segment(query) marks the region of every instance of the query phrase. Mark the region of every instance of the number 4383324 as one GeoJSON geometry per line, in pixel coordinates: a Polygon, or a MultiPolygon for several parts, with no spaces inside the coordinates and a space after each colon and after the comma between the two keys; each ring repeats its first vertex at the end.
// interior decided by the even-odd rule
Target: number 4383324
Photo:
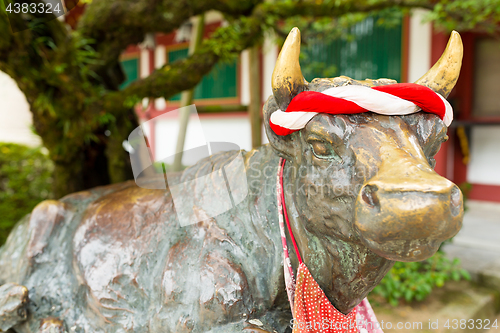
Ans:
{"type": "Polygon", "coordinates": [[[50,13],[59,14],[64,11],[60,8],[60,4],[58,3],[54,6],[50,3],[21,3],[23,4],[17,3],[10,3],[5,10],[9,13],[16,13],[14,14],[23,13],[50,13]]]}
{"type": "Polygon", "coordinates": [[[459,329],[457,328],[464,329],[493,329],[491,328],[498,329],[498,319],[495,319],[493,322],[488,319],[459,319],[449,319],[445,322],[444,327],[448,329],[459,329]]]}

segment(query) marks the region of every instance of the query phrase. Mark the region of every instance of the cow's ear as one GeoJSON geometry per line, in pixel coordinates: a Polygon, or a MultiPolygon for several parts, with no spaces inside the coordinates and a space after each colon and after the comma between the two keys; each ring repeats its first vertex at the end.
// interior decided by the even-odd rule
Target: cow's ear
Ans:
{"type": "Polygon", "coordinates": [[[270,124],[270,120],[271,114],[277,110],[278,106],[273,96],[270,96],[266,102],[263,108],[263,115],[264,125],[267,137],[271,146],[275,149],[279,156],[284,158],[288,160],[293,160],[295,156],[300,153],[301,149],[300,138],[300,132],[295,132],[291,134],[283,136],[277,134],[271,129],[270,124]]]}

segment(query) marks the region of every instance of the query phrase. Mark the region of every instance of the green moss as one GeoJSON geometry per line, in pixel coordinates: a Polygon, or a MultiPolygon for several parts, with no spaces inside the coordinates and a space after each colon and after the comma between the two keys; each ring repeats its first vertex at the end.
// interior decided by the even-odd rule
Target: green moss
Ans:
{"type": "Polygon", "coordinates": [[[51,198],[51,188],[53,164],[48,157],[42,152],[42,148],[32,148],[21,145],[9,143],[0,143],[0,246],[4,243],[10,231],[16,222],[31,211],[40,201],[51,198]]]}

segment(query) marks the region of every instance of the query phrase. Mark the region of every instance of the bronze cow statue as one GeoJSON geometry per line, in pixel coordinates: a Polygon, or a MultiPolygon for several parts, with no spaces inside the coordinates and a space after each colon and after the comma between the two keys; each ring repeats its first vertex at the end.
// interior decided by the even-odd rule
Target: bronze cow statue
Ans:
{"type": "MultiPolygon", "coordinates": [[[[377,86],[396,83],[387,79],[358,81],[345,77],[305,81],[299,67],[300,37],[298,30],[294,29],[283,46],[273,76],[273,94],[264,106],[264,117],[269,144],[243,154],[249,191],[245,200],[227,212],[199,223],[179,227],[170,191],[143,189],[130,182],[79,192],[55,201],[42,202],[14,228],[7,242],[0,250],[0,330],[19,333],[38,332],[194,332],[289,332],[291,314],[284,283],[283,256],[278,220],[276,192],[276,175],[280,157],[285,157],[284,184],[288,215],[304,261],[332,304],[341,312],[348,313],[374,288],[396,261],[418,261],[432,256],[443,241],[455,235],[460,230],[463,214],[462,194],[457,186],[434,172],[434,157],[445,140],[447,128],[437,115],[422,112],[403,116],[388,116],[368,112],[354,115],[317,114],[302,130],[286,136],[278,136],[268,127],[270,115],[279,108],[284,109],[295,95],[302,91],[323,91],[330,87],[345,85],[377,86]]],[[[442,57],[417,83],[428,87],[446,97],[456,83],[461,65],[462,47],[459,35],[454,32],[442,57]]],[[[233,157],[235,152],[223,152],[211,157],[213,165],[202,161],[177,175],[182,180],[208,174],[233,157]]],[[[207,196],[201,187],[193,187],[185,196],[207,196]]],[[[297,257],[291,253],[292,266],[297,268],[297,257]]]]}

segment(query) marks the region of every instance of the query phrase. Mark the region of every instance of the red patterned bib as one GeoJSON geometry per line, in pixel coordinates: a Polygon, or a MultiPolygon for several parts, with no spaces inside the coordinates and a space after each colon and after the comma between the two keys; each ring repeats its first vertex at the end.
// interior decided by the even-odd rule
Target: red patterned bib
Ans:
{"type": "Polygon", "coordinates": [[[293,333],[313,333],[317,332],[332,333],[357,333],[356,318],[356,308],[347,315],[345,315],[339,311],[333,306],[312,276],[305,264],[301,262],[298,268],[294,302],[294,314],[293,333]]]}

